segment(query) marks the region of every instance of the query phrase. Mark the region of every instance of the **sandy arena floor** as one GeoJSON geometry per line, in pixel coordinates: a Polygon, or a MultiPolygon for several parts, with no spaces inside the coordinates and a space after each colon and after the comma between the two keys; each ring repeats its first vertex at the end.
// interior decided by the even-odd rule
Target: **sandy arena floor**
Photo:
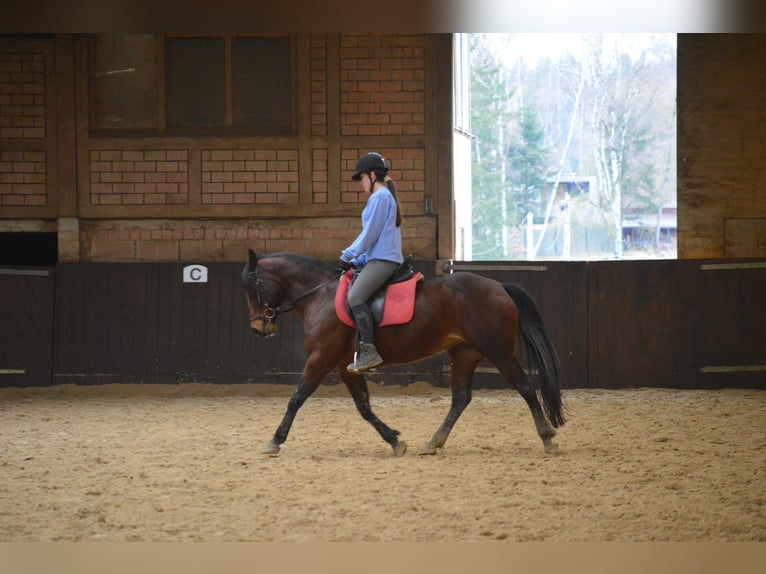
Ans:
{"type": "Polygon", "coordinates": [[[441,422],[449,407],[449,391],[424,384],[386,387],[371,383],[372,407],[381,419],[401,432],[410,449],[404,457],[392,458],[390,448],[358,414],[344,386],[321,387],[300,412],[279,457],[258,454],[281,420],[292,387],[259,385],[147,385],[61,386],[45,389],[0,389],[0,541],[591,541],[766,541],[766,391],[564,390],[569,422],[559,433],[560,456],[545,456],[527,407],[515,392],[479,390],[443,449],[437,456],[416,456],[441,422]]]}

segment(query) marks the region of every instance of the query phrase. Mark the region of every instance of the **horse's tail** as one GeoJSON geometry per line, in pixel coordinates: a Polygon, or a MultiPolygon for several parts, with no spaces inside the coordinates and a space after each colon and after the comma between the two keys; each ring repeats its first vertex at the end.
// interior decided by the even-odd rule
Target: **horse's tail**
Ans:
{"type": "Polygon", "coordinates": [[[542,407],[551,424],[557,428],[565,424],[560,389],[559,373],[560,369],[557,352],[544,327],[542,319],[536,304],[532,298],[521,286],[511,283],[506,283],[502,285],[514,301],[518,310],[518,330],[523,347],[531,368],[536,369],[539,375],[540,385],[539,395],[542,400],[542,407]]]}

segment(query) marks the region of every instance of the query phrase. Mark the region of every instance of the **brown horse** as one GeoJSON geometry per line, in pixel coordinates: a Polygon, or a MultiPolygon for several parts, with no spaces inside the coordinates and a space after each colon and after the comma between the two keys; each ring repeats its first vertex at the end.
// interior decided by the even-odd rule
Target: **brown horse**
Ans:
{"type": "MultiPolygon", "coordinates": [[[[375,343],[386,364],[411,363],[446,351],[450,357],[452,402],[444,421],[419,454],[433,454],[444,445],[454,425],[471,399],[471,381],[474,370],[483,358],[488,359],[527,402],[546,453],[558,453],[558,447],[552,440],[564,420],[559,383],[558,355],[545,331],[536,304],[519,285],[501,283],[472,273],[460,272],[423,280],[418,284],[414,317],[409,323],[376,328],[375,343]],[[515,355],[515,339],[518,332],[524,353],[537,375],[537,383],[525,373],[515,355]]],[[[396,457],[406,453],[406,444],[398,439],[399,432],[385,425],[371,410],[367,384],[363,375],[350,373],[345,367],[352,361],[355,348],[355,330],[338,320],[334,305],[334,295],[339,281],[340,269],[312,258],[286,253],[257,255],[249,249],[249,259],[241,275],[247,291],[251,330],[263,337],[276,333],[276,320],[281,313],[295,310],[303,324],[307,357],[301,379],[288,403],[286,412],[273,437],[261,452],[276,455],[285,441],[298,410],[331,371],[337,370],[351,395],[359,412],[391,446],[396,457]]]]}

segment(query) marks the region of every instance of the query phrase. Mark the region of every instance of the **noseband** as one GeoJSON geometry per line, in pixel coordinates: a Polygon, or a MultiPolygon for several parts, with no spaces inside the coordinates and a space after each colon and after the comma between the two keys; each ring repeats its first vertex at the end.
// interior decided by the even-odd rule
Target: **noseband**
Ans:
{"type": "Polygon", "coordinates": [[[250,322],[257,320],[273,324],[278,314],[293,309],[290,305],[282,305],[275,307],[269,302],[270,294],[257,268],[255,271],[249,272],[246,265],[242,273],[243,281],[247,287],[255,290],[258,303],[259,314],[255,316],[251,314],[249,318],[250,322]]]}

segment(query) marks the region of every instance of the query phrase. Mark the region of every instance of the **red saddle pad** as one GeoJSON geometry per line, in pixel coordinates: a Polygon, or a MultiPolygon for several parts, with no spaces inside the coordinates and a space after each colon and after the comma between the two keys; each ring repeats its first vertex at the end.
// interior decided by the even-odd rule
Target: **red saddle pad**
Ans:
{"type": "MultiPolygon", "coordinates": [[[[413,316],[417,282],[423,278],[422,273],[418,272],[409,279],[405,281],[391,284],[386,288],[385,301],[379,326],[403,324],[409,322],[413,316]]],[[[336,314],[341,321],[352,327],[357,326],[347,311],[346,298],[353,270],[348,270],[341,278],[336,292],[335,301],[336,314]]]]}

